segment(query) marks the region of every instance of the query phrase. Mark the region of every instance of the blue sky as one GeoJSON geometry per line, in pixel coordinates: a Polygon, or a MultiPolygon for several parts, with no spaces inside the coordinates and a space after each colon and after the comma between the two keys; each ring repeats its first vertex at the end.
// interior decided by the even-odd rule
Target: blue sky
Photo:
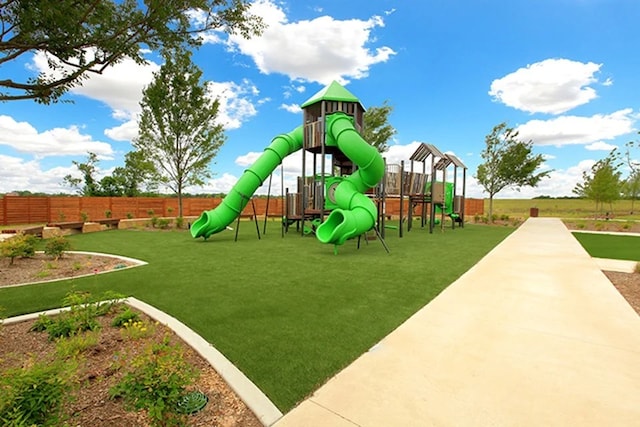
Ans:
{"type": "MultiPolygon", "coordinates": [[[[486,135],[502,121],[519,130],[521,139],[534,141],[534,151],[545,156],[543,168],[554,170],[537,188],[523,188],[521,192],[506,189],[496,197],[567,196],[591,165],[628,141],[639,139],[640,99],[640,57],[637,52],[640,35],[640,3],[636,0],[419,0],[287,1],[257,0],[252,8],[269,26],[261,38],[245,40],[220,33],[207,34],[205,45],[194,55],[194,62],[203,69],[211,94],[221,100],[220,122],[225,125],[227,140],[211,167],[216,176],[203,187],[188,189],[194,192],[226,192],[277,134],[288,132],[303,121],[298,106],[334,79],[359,98],[365,107],[382,105],[385,100],[395,108],[389,122],[398,130],[386,156],[389,163],[407,160],[419,142],[434,143],[441,151],[455,153],[468,167],[467,197],[486,197],[474,179],[486,135]]],[[[127,60],[89,80],[66,96],[75,102],[44,106],[27,100],[0,104],[0,193],[18,190],[74,193],[62,184],[62,178],[73,171],[72,160],[84,161],[88,151],[99,154],[101,176],[122,165],[137,130],[136,119],[143,90],[161,64],[156,54],[148,53],[149,63],[141,66],[127,60]]],[[[47,68],[44,58],[35,54],[1,68],[2,75],[25,76],[47,68]]],[[[301,170],[301,156],[293,155],[285,160],[285,186],[292,187],[301,170]]],[[[280,193],[280,169],[275,174],[273,193],[280,193]]]]}

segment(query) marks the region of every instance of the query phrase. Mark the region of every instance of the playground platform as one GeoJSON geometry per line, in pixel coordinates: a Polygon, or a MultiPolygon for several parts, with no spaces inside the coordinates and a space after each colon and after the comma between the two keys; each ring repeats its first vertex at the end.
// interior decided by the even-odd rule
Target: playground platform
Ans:
{"type": "Polygon", "coordinates": [[[335,427],[374,426],[625,426],[640,424],[640,318],[602,273],[596,261],[589,256],[558,218],[531,218],[435,299],[273,425],[279,427],[320,426],[335,427]]]}

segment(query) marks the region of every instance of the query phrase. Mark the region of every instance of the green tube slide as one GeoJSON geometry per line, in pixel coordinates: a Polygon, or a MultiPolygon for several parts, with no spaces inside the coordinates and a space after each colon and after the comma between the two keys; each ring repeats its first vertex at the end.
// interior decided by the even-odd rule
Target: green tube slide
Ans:
{"type": "Polygon", "coordinates": [[[194,238],[203,237],[207,239],[212,235],[223,230],[237,218],[245,207],[253,194],[282,161],[287,156],[301,149],[303,144],[303,125],[286,134],[282,134],[274,138],[271,143],[253,165],[246,170],[219,206],[209,211],[204,211],[198,219],[191,225],[190,232],[194,238]]]}
{"type": "Polygon", "coordinates": [[[377,210],[375,204],[370,198],[363,194],[366,190],[375,186],[382,178],[384,174],[384,162],[377,149],[366,142],[354,128],[352,118],[343,113],[335,113],[327,117],[327,126],[326,145],[336,145],[344,155],[359,167],[357,171],[342,181],[337,187],[335,193],[335,198],[338,208],[333,210],[322,224],[316,229],[316,236],[320,242],[342,245],[347,239],[358,236],[371,229],[375,224],[377,217],[377,210]]]}

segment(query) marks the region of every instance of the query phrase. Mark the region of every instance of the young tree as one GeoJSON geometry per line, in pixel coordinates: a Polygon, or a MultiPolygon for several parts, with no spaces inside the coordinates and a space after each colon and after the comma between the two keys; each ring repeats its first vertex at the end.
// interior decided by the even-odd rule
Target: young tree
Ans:
{"type": "Polygon", "coordinates": [[[0,101],[30,99],[46,104],[57,101],[67,91],[81,82],[90,73],[102,73],[106,68],[128,57],[142,64],[145,60],[140,48],[157,49],[164,46],[168,48],[186,43],[197,45],[200,41],[197,36],[203,32],[216,29],[249,37],[262,31],[262,20],[248,13],[250,2],[246,0],[147,0],[143,2],[135,0],[98,0],[88,1],[66,0],[6,0],[0,3],[0,66],[22,59],[23,55],[40,53],[44,55],[53,72],[47,75],[43,74],[23,80],[16,80],[9,77],[0,79],[0,101]]]}
{"type": "MultiPolygon", "coordinates": [[[[121,196],[133,197],[141,195],[141,188],[145,188],[147,191],[156,189],[160,178],[156,173],[153,162],[146,158],[142,152],[133,150],[125,155],[125,163],[124,167],[116,167],[113,172],[112,177],[117,186],[121,196]]],[[[102,190],[105,191],[105,186],[102,184],[102,190]]]]}
{"type": "Polygon", "coordinates": [[[600,160],[594,164],[589,172],[584,171],[582,176],[583,182],[577,184],[573,191],[577,195],[595,201],[596,205],[596,214],[601,214],[603,205],[607,202],[610,206],[613,201],[620,199],[622,184],[619,157],[616,149],[613,149],[606,158],[600,160]]]}
{"type": "Polygon", "coordinates": [[[534,155],[532,151],[533,147],[532,141],[524,142],[517,139],[518,135],[512,128],[508,128],[506,123],[501,123],[493,128],[491,133],[485,137],[486,148],[480,153],[484,162],[478,166],[476,178],[489,195],[489,219],[493,220],[493,197],[508,186],[518,190],[524,186],[536,186],[542,178],[548,176],[551,171],[535,172],[544,161],[543,155],[534,155]]]}
{"type": "Polygon", "coordinates": [[[632,154],[634,149],[640,149],[640,141],[630,141],[625,145],[626,149],[625,153],[626,163],[630,170],[629,177],[624,181],[623,192],[625,196],[631,199],[631,212],[633,215],[635,200],[640,197],[640,159],[634,159],[632,154]]]}
{"type": "Polygon", "coordinates": [[[141,104],[142,110],[139,125],[139,135],[134,142],[135,147],[152,163],[162,182],[177,194],[179,203],[178,215],[182,218],[182,192],[187,185],[202,185],[205,178],[211,177],[209,166],[225,139],[222,126],[214,122],[218,112],[219,101],[210,97],[207,93],[207,83],[200,83],[202,72],[191,60],[191,53],[183,48],[164,51],[165,63],[155,75],[153,81],[144,91],[141,104]]]}
{"type": "Polygon", "coordinates": [[[376,147],[379,152],[382,153],[388,150],[388,142],[396,133],[396,129],[388,123],[389,116],[393,110],[393,107],[387,104],[387,101],[384,101],[383,105],[379,107],[371,107],[364,113],[363,120],[363,128],[362,135],[363,139],[373,146],[376,147]]]}
{"type": "Polygon", "coordinates": [[[86,162],[71,161],[75,165],[82,175],[82,178],[73,177],[70,173],[63,178],[63,183],[75,189],[80,195],[88,197],[91,196],[96,196],[100,195],[100,186],[95,176],[97,169],[97,165],[99,161],[95,153],[89,152],[86,162]]]}

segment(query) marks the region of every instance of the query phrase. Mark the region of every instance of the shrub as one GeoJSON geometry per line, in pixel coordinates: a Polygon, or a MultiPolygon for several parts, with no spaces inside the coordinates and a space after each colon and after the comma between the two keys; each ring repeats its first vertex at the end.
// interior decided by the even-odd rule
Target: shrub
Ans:
{"type": "Polygon", "coordinates": [[[158,228],[162,229],[166,229],[169,228],[171,221],[171,220],[164,218],[156,218],[156,222],[155,226],[158,228]]]}
{"type": "Polygon", "coordinates": [[[0,257],[10,258],[10,265],[13,265],[14,259],[19,257],[26,258],[33,257],[35,254],[35,247],[38,239],[32,235],[19,234],[0,243],[0,257]]]}
{"type": "Polygon", "coordinates": [[[68,338],[58,339],[56,342],[56,352],[57,356],[63,359],[68,359],[70,358],[75,359],[83,352],[98,345],[99,338],[97,332],[90,332],[72,336],[68,338]]]}
{"type": "Polygon", "coordinates": [[[45,245],[44,252],[56,260],[62,257],[65,251],[71,250],[71,243],[66,237],[62,236],[56,236],[47,240],[45,245]]]}
{"type": "Polygon", "coordinates": [[[133,218],[133,214],[131,212],[127,212],[126,214],[126,218],[128,219],[132,219],[133,218]]]}
{"type": "Polygon", "coordinates": [[[112,211],[110,210],[106,210],[105,213],[105,217],[107,218],[111,218],[112,216],[112,211]]]}
{"type": "Polygon", "coordinates": [[[115,295],[108,295],[111,297],[107,302],[97,303],[92,301],[89,293],[72,292],[63,299],[64,306],[70,306],[68,311],[63,312],[52,318],[42,315],[37,320],[30,330],[40,332],[47,331],[50,341],[62,337],[68,337],[73,336],[85,331],[93,331],[98,330],[100,326],[96,318],[107,313],[112,309],[114,305],[119,303],[119,299],[115,295]]]}
{"type": "Polygon", "coordinates": [[[139,320],[139,315],[135,312],[130,309],[131,308],[127,308],[124,310],[114,318],[111,324],[114,327],[123,327],[128,322],[134,322],[139,320]]]}
{"type": "Polygon", "coordinates": [[[87,222],[89,218],[88,213],[87,213],[83,211],[81,212],[80,213],[81,219],[83,222],[87,222]]]}
{"type": "Polygon", "coordinates": [[[184,360],[182,346],[171,344],[166,336],[162,342],[149,345],[144,349],[143,353],[132,359],[125,357],[120,358],[128,369],[122,378],[109,392],[111,398],[122,398],[127,408],[137,410],[147,410],[153,426],[178,426],[184,424],[185,416],[178,412],[178,403],[185,390],[198,376],[198,372],[184,360]]]}
{"type": "Polygon", "coordinates": [[[175,221],[176,227],[176,228],[180,229],[183,228],[184,224],[184,218],[182,217],[177,217],[175,221]]]}
{"type": "Polygon", "coordinates": [[[72,387],[71,374],[75,369],[74,364],[57,361],[52,363],[41,362],[32,364],[27,368],[8,369],[0,375],[0,421],[7,426],[59,426],[63,424],[64,418],[63,408],[72,387]]]}

